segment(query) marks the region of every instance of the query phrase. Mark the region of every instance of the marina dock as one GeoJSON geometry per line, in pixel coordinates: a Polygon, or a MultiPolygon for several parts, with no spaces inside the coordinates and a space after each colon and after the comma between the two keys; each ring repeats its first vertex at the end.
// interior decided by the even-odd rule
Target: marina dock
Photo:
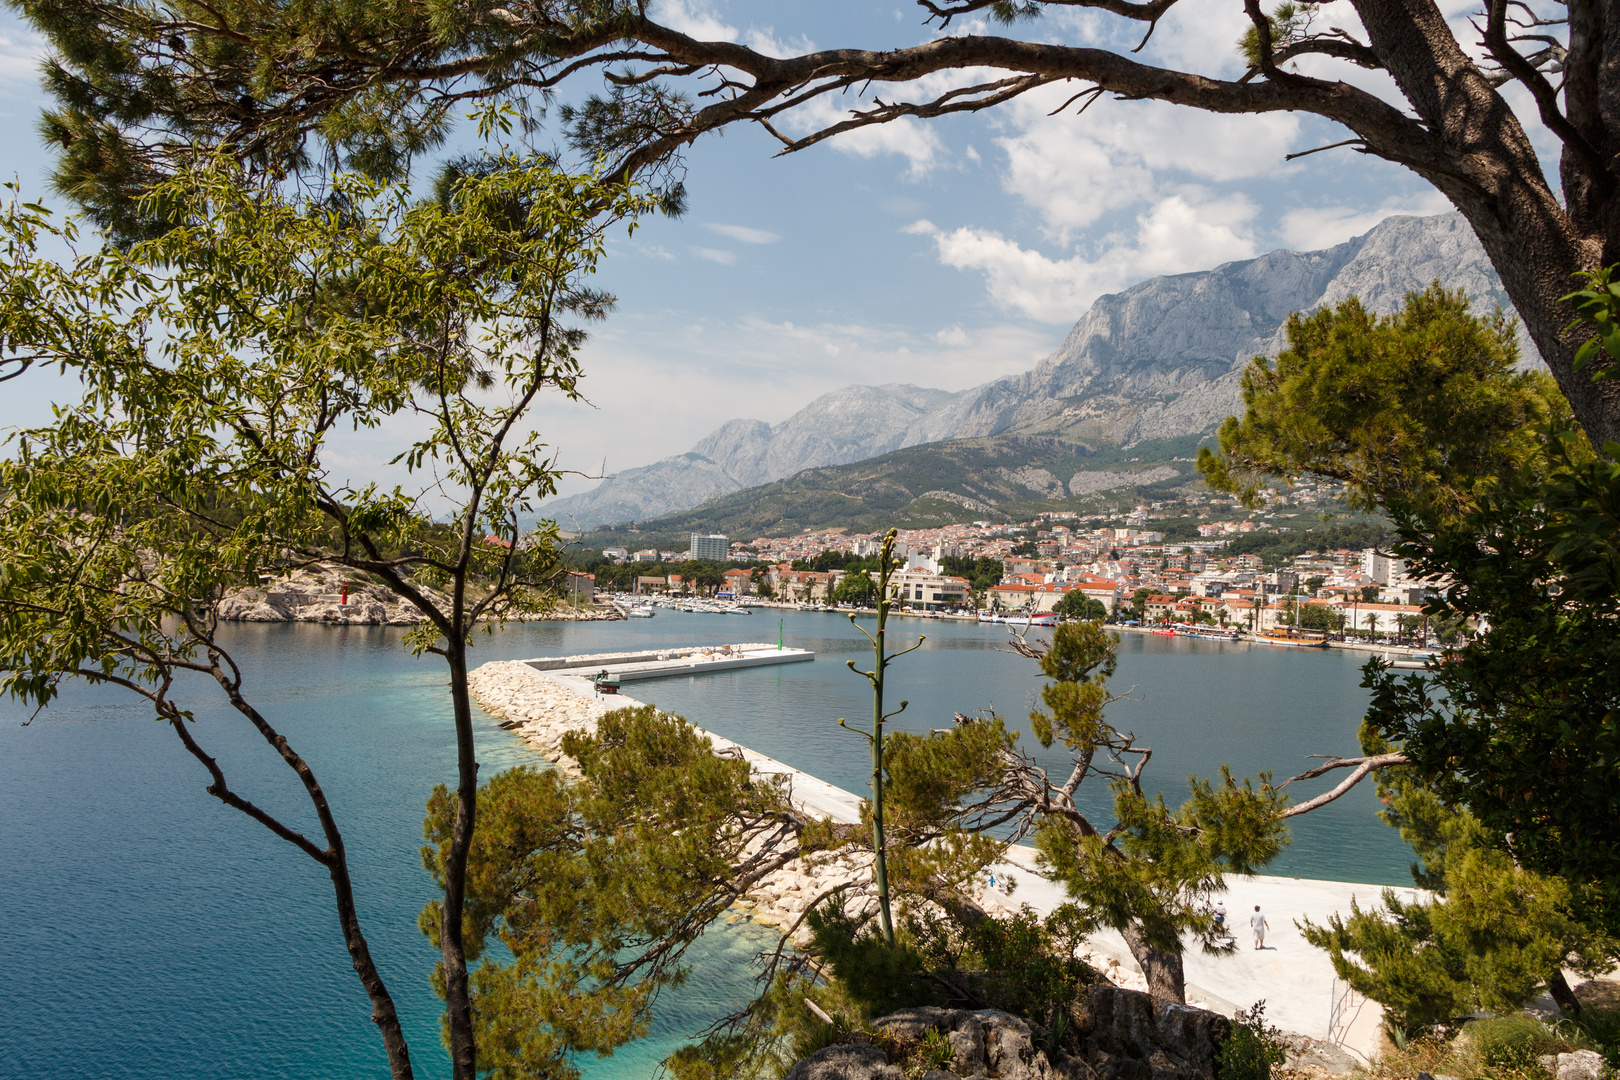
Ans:
{"type": "Polygon", "coordinates": [[[604,670],[620,683],[755,667],[813,661],[816,653],[809,650],[782,647],[766,643],[746,643],[734,645],[672,648],[629,653],[613,653],[524,660],[519,662],[555,678],[572,676],[588,683],[591,677],[604,670]]]}

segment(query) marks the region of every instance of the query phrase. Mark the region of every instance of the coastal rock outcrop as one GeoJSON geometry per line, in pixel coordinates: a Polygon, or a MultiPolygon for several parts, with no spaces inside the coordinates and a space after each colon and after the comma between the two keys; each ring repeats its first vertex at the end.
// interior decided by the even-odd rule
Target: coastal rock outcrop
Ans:
{"type": "MultiPolygon", "coordinates": [[[[219,601],[216,610],[220,620],[250,622],[308,622],[345,625],[377,625],[410,626],[422,622],[425,616],[387,587],[353,571],[330,567],[303,568],[285,577],[265,579],[259,586],[234,589],[219,601]]],[[[513,621],[583,621],[623,619],[625,614],[613,606],[574,608],[560,604],[553,609],[514,616],[513,621]]],[[[418,582],[416,588],[431,601],[448,611],[450,600],[444,593],[418,582]]]]}
{"type": "MultiPolygon", "coordinates": [[[[268,580],[258,586],[234,590],[219,601],[216,611],[220,620],[254,622],[309,622],[363,625],[413,625],[423,620],[423,615],[387,588],[371,582],[350,571],[327,568],[301,569],[290,576],[268,580]]],[[[423,591],[436,602],[448,600],[436,591],[423,586],[423,591]]]]}
{"type": "Polygon", "coordinates": [[[962,1010],[926,1007],[903,1010],[872,1022],[867,1033],[857,1033],[851,1041],[827,1047],[795,1065],[787,1080],[885,1080],[907,1074],[900,1068],[935,1031],[945,1036],[953,1052],[949,1065],[923,1074],[933,1080],[976,1080],[993,1077],[1003,1080],[1214,1080],[1216,1052],[1231,1030],[1230,1021],[1216,1013],[1177,1004],[1156,1002],[1145,993],[1099,985],[1073,1013],[1078,1053],[1041,1046],[1031,1025],[1021,1018],[996,1010],[962,1010]]]}

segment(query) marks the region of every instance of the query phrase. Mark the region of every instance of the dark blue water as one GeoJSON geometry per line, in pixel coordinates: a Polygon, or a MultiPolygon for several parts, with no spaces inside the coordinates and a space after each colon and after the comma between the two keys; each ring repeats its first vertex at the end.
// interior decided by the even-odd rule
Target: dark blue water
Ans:
{"type": "MultiPolygon", "coordinates": [[[[329,881],[315,863],[205,793],[206,773],[140,706],[113,692],[76,688],[30,725],[15,703],[0,703],[0,964],[0,1077],[232,1078],[383,1077],[388,1071],[333,919],[329,881]]],[[[434,783],[454,781],[454,762],[442,668],[404,655],[394,629],[244,626],[230,631],[256,701],[315,768],[345,829],[364,927],[403,1016],[420,1077],[448,1073],[438,1036],[439,1004],[425,981],[436,957],[414,923],[433,888],[419,861],[421,806],[434,783]]],[[[1139,687],[1112,715],[1156,750],[1148,776],[1175,794],[1189,772],[1297,771],[1310,753],[1353,753],[1355,726],[1365,701],[1354,656],[1130,636],[1122,642],[1118,688],[1139,687]]],[[[863,641],[837,616],[787,615],[786,640],[818,651],[817,663],[638,684],[632,690],[711,729],[853,790],[861,790],[864,747],[834,720],[869,712],[863,681],[842,667],[863,641]]],[[[1002,628],[897,620],[897,638],[914,627],[930,641],[891,670],[892,693],[913,703],[896,725],[914,731],[947,724],[952,713],[996,708],[1021,727],[1039,685],[1032,663],[996,650],[1002,628]]],[[[762,932],[745,924],[716,928],[695,947],[693,980],[664,1000],[653,1036],[607,1060],[582,1062],[592,1078],[647,1077],[669,1050],[747,997],[750,957],[767,941],[762,932]]],[[[650,621],[513,627],[481,642],[477,661],[608,649],[773,639],[778,618],[662,613],[650,621]]],[[[1295,844],[1273,868],[1278,874],[1404,884],[1407,852],[1375,818],[1371,791],[1361,791],[1298,823],[1295,844]]],[[[205,695],[197,699],[196,738],[221,761],[237,791],[313,833],[315,825],[294,779],[252,730],[205,695]]],[[[479,755],[485,774],[534,758],[521,744],[480,716],[479,755]]]]}

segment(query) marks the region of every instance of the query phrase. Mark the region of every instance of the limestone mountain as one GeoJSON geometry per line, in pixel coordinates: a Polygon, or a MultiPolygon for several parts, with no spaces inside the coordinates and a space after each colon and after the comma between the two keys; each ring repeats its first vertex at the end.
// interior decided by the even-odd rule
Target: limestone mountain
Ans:
{"type": "Polygon", "coordinates": [[[621,471],[589,492],[547,501],[540,512],[569,528],[653,518],[691,508],[713,497],[790,476],[807,468],[858,461],[882,455],[903,445],[906,434],[921,419],[932,414],[959,395],[945,391],[900,384],[848,386],[819,397],[786,420],[773,426],[759,420],[735,419],[727,422],[687,452],[651,464],[621,471]]]}
{"type": "MultiPolygon", "coordinates": [[[[900,448],[1007,433],[1122,445],[1208,432],[1240,407],[1239,382],[1242,369],[1253,356],[1278,352],[1286,316],[1358,296],[1374,311],[1397,310],[1407,293],[1436,281],[1467,291],[1480,311],[1509,306],[1494,269],[1460,214],[1428,217],[1390,217],[1366,234],[1326,250],[1303,253],[1283,250],[1205,271],[1154,278],[1095,301],[1052,354],[1028,372],[955,393],[903,385],[849,386],[822,396],[778,425],[741,419],[728,422],[686,453],[621,473],[587,493],[549,501],[540,512],[581,526],[664,517],[715,497],[788,477],[806,469],[862,461],[900,448]]],[[[1536,362],[1535,350],[1520,336],[1528,362],[1536,362]]]]}
{"type": "Polygon", "coordinates": [[[1128,450],[1104,441],[1094,445],[1046,436],[1001,435],[912,446],[858,462],[802,470],[791,477],[717,496],[696,507],[637,522],[635,528],[604,526],[591,533],[589,546],[678,547],[691,532],[718,532],[740,539],[840,529],[866,533],[889,527],[924,528],[974,520],[1009,521],[1056,508],[1095,510],[1105,506],[1106,493],[1127,489],[1132,501],[1139,497],[1159,498],[1192,479],[1198,435],[1139,442],[1128,450]]]}

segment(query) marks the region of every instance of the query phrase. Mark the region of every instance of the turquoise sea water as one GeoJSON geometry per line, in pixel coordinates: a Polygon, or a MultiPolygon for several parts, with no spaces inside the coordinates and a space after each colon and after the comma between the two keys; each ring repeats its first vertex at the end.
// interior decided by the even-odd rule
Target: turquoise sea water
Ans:
{"type": "MultiPolygon", "coordinates": [[[[168,731],[124,695],[79,688],[32,722],[14,702],[0,704],[0,961],[0,1077],[232,1078],[329,1077],[341,1080],[387,1076],[378,1040],[333,921],[329,881],[314,863],[203,792],[208,777],[168,731]]],[[[414,925],[433,888],[418,859],[422,805],[432,784],[454,780],[443,668],[405,656],[396,629],[277,626],[234,627],[229,633],[255,699],[312,765],[332,799],[348,843],[364,927],[407,1026],[419,1077],[448,1073],[438,1036],[438,1002],[425,983],[436,956],[414,925]]],[[[1241,775],[1269,768],[1282,777],[1308,766],[1307,754],[1355,752],[1354,728],[1365,703],[1355,655],[1126,635],[1115,686],[1137,690],[1111,714],[1156,751],[1146,776],[1175,798],[1189,773],[1212,774],[1226,761],[1241,775]]],[[[864,746],[834,721],[870,712],[863,682],[842,661],[863,662],[862,640],[839,615],[787,614],[787,643],[817,650],[817,662],[635,684],[632,694],[851,790],[862,791],[864,746]]],[[[918,731],[949,724],[952,713],[995,709],[1021,728],[1040,684],[1032,663],[997,649],[1004,627],[897,619],[892,640],[927,633],[926,645],[891,669],[891,693],[912,703],[896,726],[918,731]]],[[[608,1059],[582,1062],[590,1078],[650,1077],[663,1054],[747,997],[750,958],[769,939],[746,923],[716,928],[693,949],[693,979],[663,1001],[654,1035],[608,1059]]],[[[614,649],[775,639],[776,613],[743,617],[662,612],[650,621],[516,626],[481,641],[476,661],[614,649]]],[[[1294,842],[1272,873],[1403,885],[1409,853],[1374,816],[1377,801],[1364,789],[1297,823],[1294,842]]],[[[240,793],[314,831],[296,781],[252,731],[205,694],[197,697],[197,739],[219,759],[240,793]]],[[[534,758],[522,744],[480,716],[479,757],[485,774],[534,758]]]]}

